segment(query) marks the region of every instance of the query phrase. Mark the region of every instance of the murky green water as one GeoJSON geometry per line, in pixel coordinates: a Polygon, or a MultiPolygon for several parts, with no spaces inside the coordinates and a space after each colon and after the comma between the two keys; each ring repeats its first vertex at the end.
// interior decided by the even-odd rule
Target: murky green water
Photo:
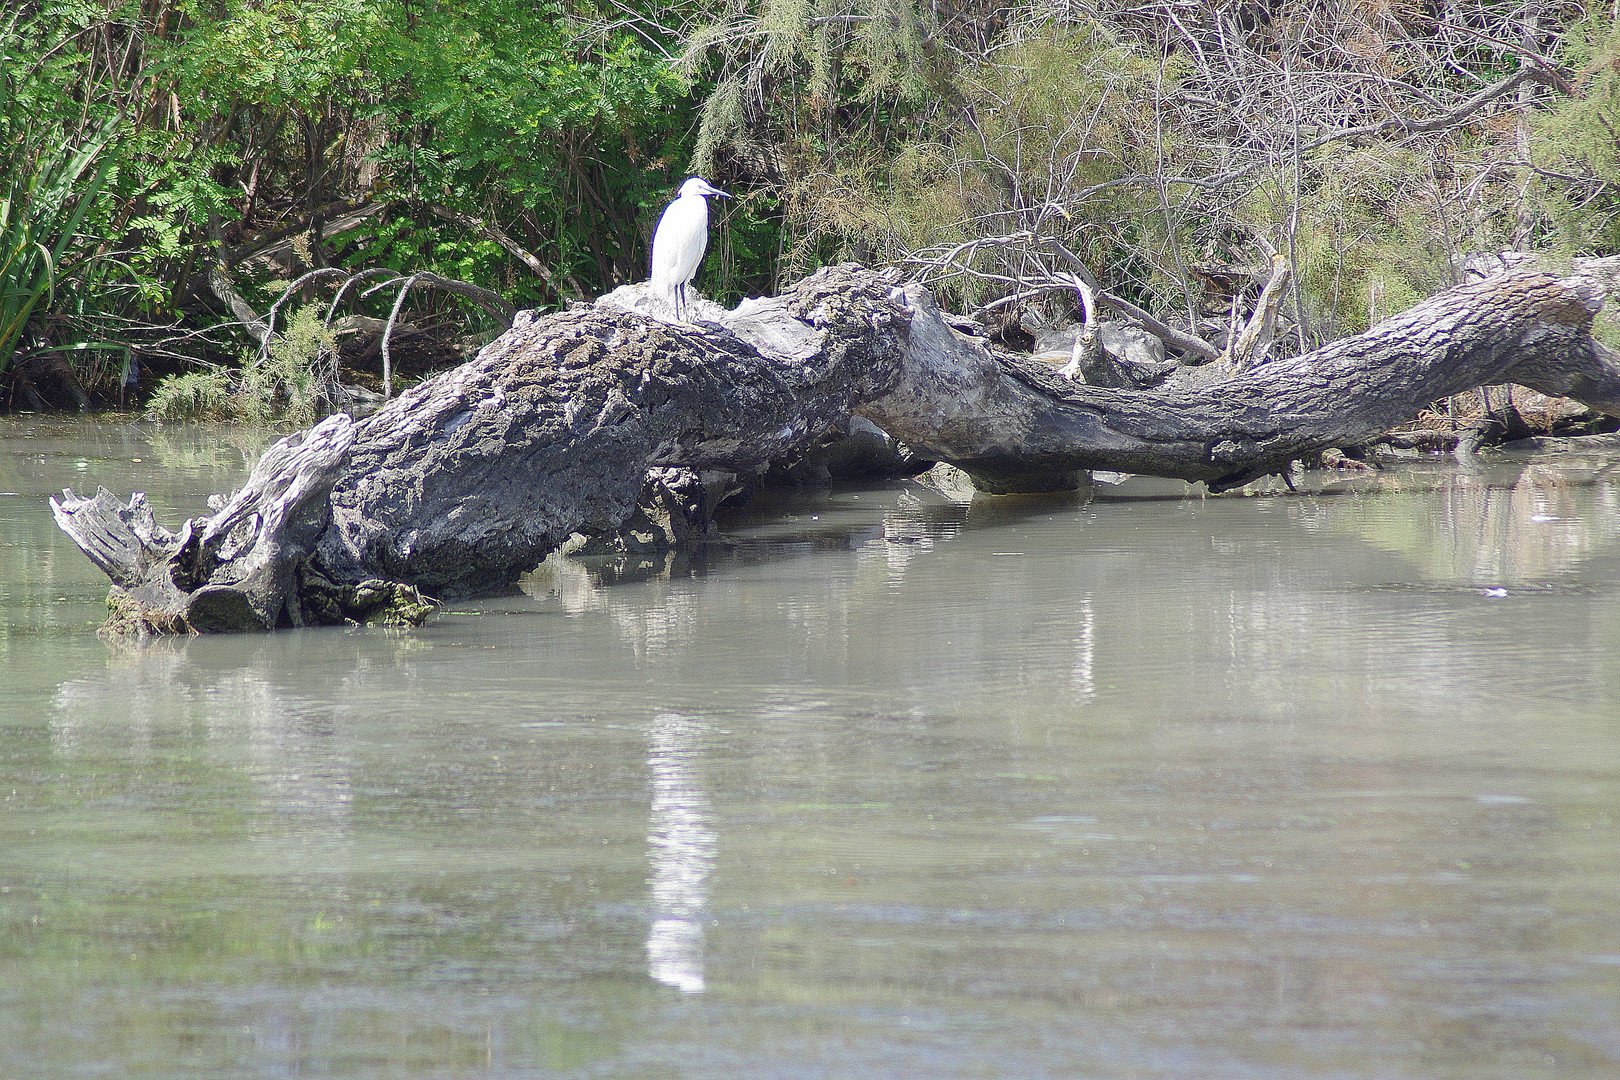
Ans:
{"type": "Polygon", "coordinates": [[[1431,461],[1295,496],[1199,498],[1182,485],[1138,479],[1083,499],[952,502],[910,484],[803,494],[727,522],[732,541],[685,576],[602,588],[576,567],[539,577],[526,593],[457,606],[417,633],[327,630],[110,647],[94,637],[106,581],[52,526],[43,497],[64,486],[145,489],[171,527],[245,473],[245,456],[221,432],[20,420],[0,429],[0,1076],[845,1077],[1616,1077],[1620,1059],[1620,448],[1498,461],[1483,473],[1431,461]]]}

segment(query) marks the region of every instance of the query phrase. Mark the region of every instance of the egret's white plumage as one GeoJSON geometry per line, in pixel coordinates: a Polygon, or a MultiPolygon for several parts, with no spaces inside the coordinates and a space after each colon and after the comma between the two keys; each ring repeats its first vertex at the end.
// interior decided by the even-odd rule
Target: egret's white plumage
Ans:
{"type": "Polygon", "coordinates": [[[683,318],[686,305],[686,285],[695,276],[707,246],[708,213],[707,196],[730,196],[697,176],[684,181],[677,198],[665,209],[653,237],[650,282],[653,291],[665,299],[674,309],[677,318],[683,318]]]}

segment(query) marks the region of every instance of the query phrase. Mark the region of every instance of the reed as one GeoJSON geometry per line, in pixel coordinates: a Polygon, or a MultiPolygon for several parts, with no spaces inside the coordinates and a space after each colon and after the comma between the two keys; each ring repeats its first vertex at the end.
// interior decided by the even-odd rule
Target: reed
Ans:
{"type": "Polygon", "coordinates": [[[93,261],[94,244],[86,244],[79,228],[105,186],[115,158],[105,152],[119,133],[122,116],[86,121],[78,131],[69,131],[61,120],[35,121],[10,79],[0,78],[0,375],[4,375],[27,340],[31,323],[54,303],[59,292],[93,261]]]}

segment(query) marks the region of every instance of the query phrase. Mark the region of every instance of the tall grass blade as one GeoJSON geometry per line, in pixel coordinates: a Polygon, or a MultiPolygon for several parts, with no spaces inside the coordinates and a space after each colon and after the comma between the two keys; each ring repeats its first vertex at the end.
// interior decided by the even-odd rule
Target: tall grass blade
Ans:
{"type": "Polygon", "coordinates": [[[114,159],[104,153],[118,134],[122,117],[108,118],[79,146],[60,145],[51,140],[62,136],[60,130],[21,128],[17,143],[10,147],[10,168],[28,171],[3,178],[8,193],[0,203],[0,376],[9,370],[25,338],[28,328],[42,301],[49,308],[63,279],[85,263],[63,265],[79,237],[78,229],[103,188],[114,159]]]}

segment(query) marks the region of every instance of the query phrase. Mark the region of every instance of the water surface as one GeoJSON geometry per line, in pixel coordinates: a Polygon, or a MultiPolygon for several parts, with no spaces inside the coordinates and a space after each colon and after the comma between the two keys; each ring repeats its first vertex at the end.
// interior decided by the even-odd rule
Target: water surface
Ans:
{"type": "Polygon", "coordinates": [[[1613,1077],[1620,1064],[1620,446],[1493,457],[1483,470],[1429,458],[1367,476],[1307,476],[1304,491],[1207,498],[1188,485],[1139,478],[1074,497],[956,501],[912,483],[776,494],[728,517],[723,543],[651,580],[617,580],[577,563],[549,566],[512,595],[455,604],[418,632],[328,629],[115,646],[96,638],[107,582],[52,525],[43,499],[63,487],[145,490],[169,527],[239,481],[260,443],[230,431],[18,419],[0,428],[0,1076],[1089,1077],[1613,1077]]]}

